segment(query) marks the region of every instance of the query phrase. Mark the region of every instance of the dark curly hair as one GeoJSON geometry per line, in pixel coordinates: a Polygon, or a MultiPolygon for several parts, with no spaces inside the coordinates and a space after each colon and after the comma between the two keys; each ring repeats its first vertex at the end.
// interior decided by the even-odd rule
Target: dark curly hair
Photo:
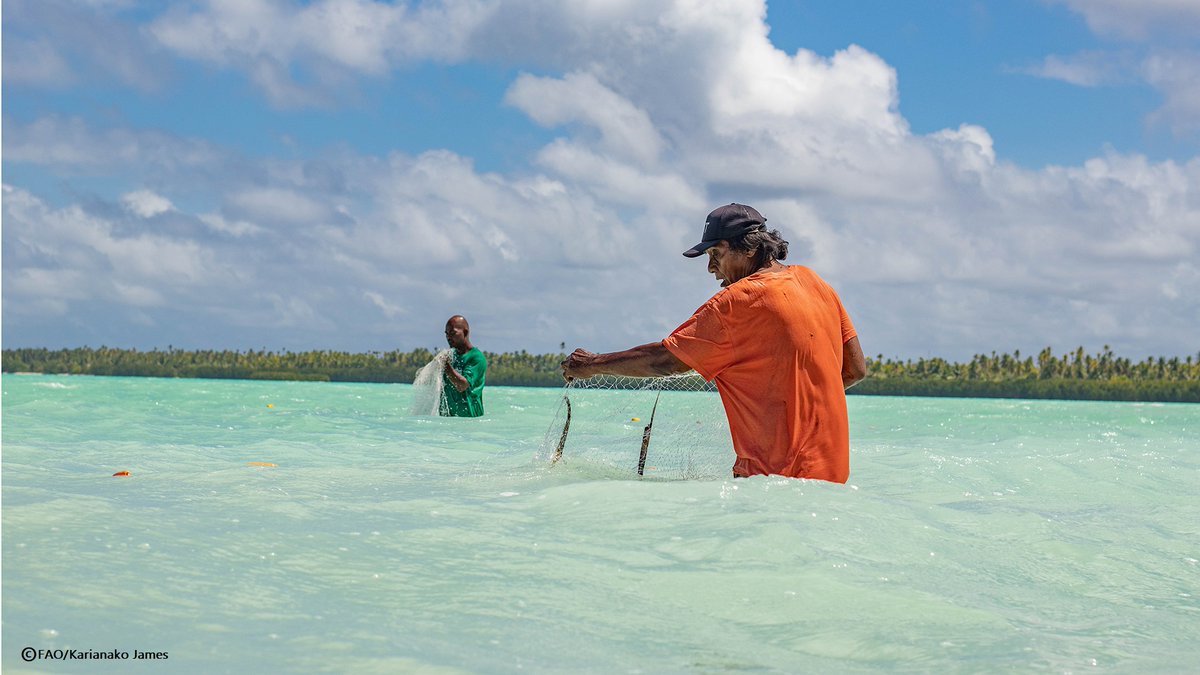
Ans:
{"type": "Polygon", "coordinates": [[[757,251],[755,258],[756,265],[759,270],[774,261],[786,259],[788,251],[788,241],[783,239],[779,230],[767,230],[765,225],[755,230],[729,240],[729,247],[733,250],[742,252],[757,251]]]}

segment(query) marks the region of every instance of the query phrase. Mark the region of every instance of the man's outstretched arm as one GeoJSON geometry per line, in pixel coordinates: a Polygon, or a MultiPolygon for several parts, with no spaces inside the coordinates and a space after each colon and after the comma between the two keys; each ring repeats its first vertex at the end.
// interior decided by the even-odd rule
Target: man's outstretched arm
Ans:
{"type": "Polygon", "coordinates": [[[661,341],[645,344],[622,351],[600,354],[592,353],[582,349],[577,349],[561,363],[564,379],[586,379],[596,375],[605,374],[635,377],[654,377],[686,372],[692,369],[665,348],[661,341]]]}

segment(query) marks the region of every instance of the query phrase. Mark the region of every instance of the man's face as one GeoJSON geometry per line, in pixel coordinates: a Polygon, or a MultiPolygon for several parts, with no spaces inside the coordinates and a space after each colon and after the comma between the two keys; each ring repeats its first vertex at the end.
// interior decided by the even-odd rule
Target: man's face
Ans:
{"type": "Polygon", "coordinates": [[[744,252],[731,250],[727,241],[720,241],[718,244],[708,249],[708,271],[714,275],[722,287],[726,287],[735,282],[753,273],[752,252],[744,252]]]}
{"type": "Polygon", "coordinates": [[[457,350],[465,349],[467,342],[467,336],[468,328],[464,320],[451,320],[446,324],[445,331],[446,339],[449,346],[457,350]]]}

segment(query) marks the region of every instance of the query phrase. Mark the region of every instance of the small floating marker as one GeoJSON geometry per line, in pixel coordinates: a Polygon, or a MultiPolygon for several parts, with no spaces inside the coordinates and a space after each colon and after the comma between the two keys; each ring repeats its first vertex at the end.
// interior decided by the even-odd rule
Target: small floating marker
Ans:
{"type": "Polygon", "coordinates": [[[631,422],[640,422],[641,420],[641,419],[637,417],[633,417],[632,419],[631,417],[631,422]]]}
{"type": "Polygon", "coordinates": [[[252,462],[247,462],[247,465],[251,466],[268,467],[275,467],[278,465],[274,463],[250,461],[252,462]]]}
{"type": "Polygon", "coordinates": [[[274,407],[274,405],[270,403],[269,403],[265,406],[269,409],[274,407]]]}
{"type": "Polygon", "coordinates": [[[121,471],[119,471],[113,474],[113,477],[127,477],[131,475],[129,471],[125,470],[121,471]]]}

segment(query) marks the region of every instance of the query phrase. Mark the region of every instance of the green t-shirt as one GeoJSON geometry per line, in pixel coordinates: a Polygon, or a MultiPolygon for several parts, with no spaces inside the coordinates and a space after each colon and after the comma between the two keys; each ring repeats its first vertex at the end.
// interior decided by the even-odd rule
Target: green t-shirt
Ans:
{"type": "Polygon", "coordinates": [[[478,348],[473,348],[462,354],[451,352],[451,364],[454,369],[464,376],[468,383],[467,391],[460,392],[455,388],[447,376],[443,373],[444,385],[440,411],[442,416],[476,417],[484,415],[482,394],[484,388],[487,365],[486,358],[478,348]]]}

